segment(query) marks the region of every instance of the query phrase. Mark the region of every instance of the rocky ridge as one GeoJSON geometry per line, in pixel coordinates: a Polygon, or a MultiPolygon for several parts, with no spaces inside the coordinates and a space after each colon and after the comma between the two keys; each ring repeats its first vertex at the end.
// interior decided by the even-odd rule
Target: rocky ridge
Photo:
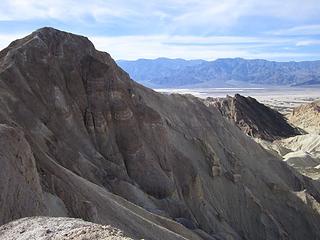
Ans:
{"type": "Polygon", "coordinates": [[[299,130],[289,124],[283,115],[276,111],[260,103],[251,97],[246,97],[236,94],[234,97],[228,96],[225,98],[207,98],[205,101],[206,105],[217,108],[222,115],[235,123],[243,132],[252,137],[260,138],[264,140],[272,141],[276,139],[290,137],[300,134],[299,130]]]}
{"type": "Polygon", "coordinates": [[[8,209],[0,218],[2,224],[21,217],[38,215],[74,217],[120,229],[126,237],[137,239],[298,239],[316,239],[320,234],[320,218],[313,205],[301,199],[301,191],[309,199],[320,202],[319,183],[301,175],[278,158],[262,148],[221,115],[217,109],[208,107],[200,100],[192,96],[159,94],[132,81],[127,73],[120,69],[107,53],[97,51],[87,38],[49,28],[43,28],[22,39],[15,41],[0,53],[0,127],[3,134],[0,138],[0,164],[5,167],[0,169],[0,203],[8,209]],[[18,190],[6,188],[9,182],[24,188],[18,190]]]}

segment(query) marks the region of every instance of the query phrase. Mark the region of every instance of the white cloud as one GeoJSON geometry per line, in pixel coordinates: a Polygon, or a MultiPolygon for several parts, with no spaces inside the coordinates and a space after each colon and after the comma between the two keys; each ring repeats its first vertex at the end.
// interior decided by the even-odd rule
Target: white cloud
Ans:
{"type": "MultiPolygon", "coordinates": [[[[276,38],[254,37],[224,36],[199,37],[193,36],[181,36],[159,35],[147,36],[140,35],[136,36],[122,36],[116,37],[94,36],[89,37],[98,50],[105,51],[111,54],[114,59],[123,59],[134,60],[140,58],[156,58],[160,57],[194,59],[202,59],[211,60],[219,58],[237,57],[250,58],[248,59],[259,58],[273,60],[302,60],[308,58],[318,59],[318,52],[310,53],[302,53],[297,51],[294,46],[304,47],[309,45],[320,44],[320,40],[312,39],[302,39],[299,41],[289,38],[276,38]],[[267,49],[271,47],[276,48],[282,46],[285,51],[271,51],[267,49]]],[[[0,49],[8,46],[13,41],[28,34],[0,34],[0,49]]]]}
{"type": "MultiPolygon", "coordinates": [[[[313,22],[304,20],[313,20],[319,18],[320,7],[319,0],[270,0],[266,1],[248,0],[153,0],[146,1],[136,0],[53,0],[1,0],[0,20],[27,20],[52,19],[64,22],[67,30],[70,22],[74,25],[80,26],[87,23],[89,19],[95,19],[94,28],[114,26],[113,24],[119,24],[120,28],[126,29],[130,28],[130,33],[135,33],[135,29],[143,28],[143,33],[137,31],[140,35],[112,37],[91,35],[91,39],[99,49],[109,52],[117,59],[157,58],[161,56],[170,57],[214,59],[219,57],[274,58],[296,57],[308,56],[309,53],[296,53],[298,45],[302,50],[304,46],[318,45],[319,39],[308,39],[306,35],[320,34],[320,24],[304,25],[267,33],[260,37],[252,36],[245,37],[237,36],[205,36],[213,33],[220,34],[219,29],[231,29],[244,18],[252,18],[259,16],[281,21],[294,23],[313,22]],[[147,35],[152,33],[158,35],[147,35]]],[[[0,40],[0,48],[4,47],[17,37],[13,35],[1,35],[0,40]]],[[[260,28],[252,29],[253,34],[259,34],[260,28]]],[[[118,34],[130,34],[123,30],[119,30],[118,34]]],[[[248,29],[252,26],[246,22],[248,29]]]]}
{"type": "Polygon", "coordinates": [[[200,44],[207,45],[216,45],[223,44],[221,45],[234,44],[238,45],[241,44],[252,44],[249,46],[255,46],[255,44],[275,45],[276,44],[287,44],[293,41],[291,38],[275,38],[265,37],[243,36],[238,36],[222,35],[202,37],[196,36],[178,36],[172,35],[174,36],[165,36],[167,37],[162,36],[163,41],[167,44],[178,45],[202,45],[200,44]]]}
{"type": "Polygon", "coordinates": [[[295,46],[297,42],[293,39],[263,38],[252,37],[224,36],[206,37],[184,36],[177,36],[160,35],[156,36],[132,36],[110,37],[93,36],[88,38],[95,44],[97,49],[108,52],[116,59],[123,59],[134,60],[140,58],[151,58],[164,57],[173,58],[196,59],[203,59],[210,60],[220,58],[236,57],[251,58],[260,58],[274,60],[291,60],[309,57],[315,57],[316,53],[312,54],[308,53],[302,53],[291,51],[271,52],[263,49],[269,47],[275,47],[285,45],[290,45],[295,46]],[[167,44],[173,42],[175,44],[167,44]]]}
{"type": "Polygon", "coordinates": [[[306,25],[298,26],[290,28],[285,29],[281,29],[274,31],[268,33],[270,33],[274,35],[292,36],[311,35],[320,35],[320,24],[316,24],[312,25],[306,25]]]}
{"type": "Polygon", "coordinates": [[[306,20],[318,17],[320,10],[320,5],[318,0],[270,0],[266,1],[248,0],[161,0],[152,0],[146,1],[134,0],[48,0],[1,0],[0,20],[53,19],[67,22],[70,21],[82,21],[88,17],[94,18],[97,22],[107,22],[112,19],[123,18],[130,20],[131,23],[146,22],[151,19],[165,25],[167,31],[188,31],[197,27],[215,29],[230,27],[237,23],[242,17],[255,16],[270,17],[297,21],[298,20],[306,20]]]}
{"type": "Polygon", "coordinates": [[[304,46],[319,45],[320,45],[320,40],[301,40],[303,41],[298,41],[296,44],[296,46],[302,47],[304,46]]]}
{"type": "Polygon", "coordinates": [[[23,37],[29,34],[25,34],[21,33],[19,34],[0,34],[0,51],[4,48],[8,46],[11,42],[15,40],[23,37]]]}
{"type": "Polygon", "coordinates": [[[271,17],[297,21],[297,20],[301,20],[312,19],[319,16],[320,5],[318,0],[271,0],[264,1],[248,0],[252,3],[250,5],[251,7],[249,15],[262,16],[269,16],[271,17]]]}
{"type": "Polygon", "coordinates": [[[113,8],[114,1],[110,1],[94,0],[90,1],[80,0],[57,0],[53,1],[49,0],[3,0],[1,3],[0,16],[0,20],[6,21],[15,20],[45,19],[54,19],[64,21],[74,20],[75,21],[80,21],[84,18],[90,16],[97,20],[105,18],[120,17],[132,14],[131,10],[122,6],[121,4],[115,4],[113,8]]]}

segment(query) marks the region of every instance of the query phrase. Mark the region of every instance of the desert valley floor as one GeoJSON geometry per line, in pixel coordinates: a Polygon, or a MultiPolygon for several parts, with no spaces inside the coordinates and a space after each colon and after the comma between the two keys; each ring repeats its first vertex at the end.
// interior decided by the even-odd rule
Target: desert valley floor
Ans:
{"type": "Polygon", "coordinates": [[[312,102],[316,100],[320,99],[320,88],[316,88],[284,87],[280,87],[268,88],[260,87],[258,88],[194,88],[190,89],[184,88],[176,89],[172,88],[160,89],[155,89],[156,91],[164,93],[170,93],[191,94],[197,97],[204,98],[210,97],[219,98],[223,98],[227,95],[233,96],[238,93],[244,96],[250,96],[254,98],[260,102],[284,114],[290,113],[293,108],[297,107],[302,104],[312,102]]]}

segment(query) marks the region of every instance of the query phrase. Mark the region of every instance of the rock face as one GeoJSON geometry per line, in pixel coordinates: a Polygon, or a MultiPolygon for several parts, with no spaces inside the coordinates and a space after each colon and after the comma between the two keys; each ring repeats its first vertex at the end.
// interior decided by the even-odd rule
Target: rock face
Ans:
{"type": "Polygon", "coordinates": [[[205,101],[207,105],[212,106],[217,108],[223,116],[231,120],[245,133],[250,136],[259,138],[271,141],[280,138],[291,137],[300,134],[298,130],[287,123],[287,120],[278,112],[260,103],[251,97],[246,97],[236,94],[234,97],[228,96],[225,98],[220,99],[208,98],[205,101]]]}
{"type": "Polygon", "coordinates": [[[0,204],[1,208],[0,215],[0,225],[13,219],[25,216],[28,216],[46,214],[46,209],[43,203],[43,195],[40,184],[38,173],[36,167],[35,160],[29,145],[24,136],[23,132],[17,128],[11,127],[7,125],[0,124],[0,178],[1,176],[0,185],[0,204]]]}
{"type": "Polygon", "coordinates": [[[22,39],[15,41],[7,48],[0,52],[0,122],[4,128],[17,133],[22,139],[20,153],[22,160],[16,160],[15,155],[17,137],[9,138],[1,137],[0,165],[19,164],[15,167],[8,166],[4,173],[1,168],[0,186],[8,186],[8,178],[26,186],[18,193],[13,189],[0,192],[0,199],[11,199],[11,206],[24,204],[24,200],[29,198],[31,190],[35,203],[30,203],[30,211],[20,210],[16,214],[1,216],[1,223],[24,216],[36,215],[65,216],[80,218],[92,222],[110,225],[121,230],[128,237],[154,239],[317,239],[320,234],[320,218],[311,205],[302,200],[296,193],[304,192],[305,196],[319,203],[320,197],[317,183],[301,175],[261,147],[231,123],[222,117],[217,109],[208,107],[195,97],[176,95],[162,95],[133,82],[127,73],[118,67],[107,53],[97,51],[87,38],[49,28],[43,28],[22,39]]]}
{"type": "Polygon", "coordinates": [[[316,133],[320,134],[320,100],[311,103],[305,104],[304,104],[294,109],[292,113],[288,116],[289,121],[293,124],[301,128],[310,133],[316,133]]]}
{"type": "Polygon", "coordinates": [[[5,240],[30,239],[45,240],[83,240],[87,239],[94,240],[133,240],[130,238],[125,237],[121,231],[110,226],[106,226],[95,224],[78,219],[66,218],[32,217],[34,218],[24,218],[10,223],[0,227],[0,239],[5,240]]]}

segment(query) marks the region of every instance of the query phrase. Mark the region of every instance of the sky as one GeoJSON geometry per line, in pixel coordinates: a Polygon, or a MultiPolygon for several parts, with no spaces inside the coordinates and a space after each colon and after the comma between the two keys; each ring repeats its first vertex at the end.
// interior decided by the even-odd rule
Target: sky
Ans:
{"type": "Polygon", "coordinates": [[[320,60],[320,0],[143,0],[53,0],[1,0],[0,17],[0,49],[5,48],[11,41],[24,36],[41,27],[48,26],[86,36],[92,41],[97,49],[110,53],[115,60],[123,59],[132,60],[142,58],[156,58],[160,57],[213,60],[219,58],[225,58],[240,57],[250,59],[256,58],[279,61],[289,61],[320,60]]]}

